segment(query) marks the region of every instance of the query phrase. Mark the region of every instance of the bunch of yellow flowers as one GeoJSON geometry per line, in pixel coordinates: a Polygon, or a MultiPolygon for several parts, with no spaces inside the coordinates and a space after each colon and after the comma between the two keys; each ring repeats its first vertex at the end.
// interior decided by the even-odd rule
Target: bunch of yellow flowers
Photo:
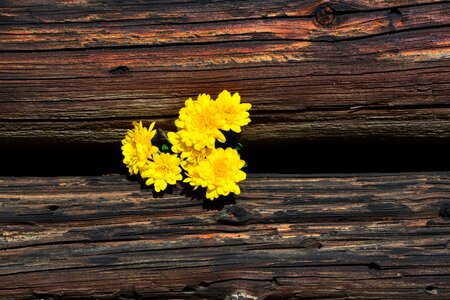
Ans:
{"type": "Polygon", "coordinates": [[[134,129],[127,132],[122,148],[125,164],[128,168],[131,175],[139,174],[144,178],[147,185],[153,184],[156,192],[164,191],[168,185],[173,185],[182,180],[195,188],[206,188],[206,198],[213,200],[221,195],[226,196],[231,193],[240,194],[240,189],[238,183],[246,179],[246,174],[241,170],[245,165],[236,149],[230,147],[224,148],[216,147],[222,143],[226,143],[225,132],[230,131],[240,134],[241,128],[250,122],[249,113],[252,104],[242,103],[239,93],[232,94],[224,89],[214,101],[208,94],[200,94],[196,100],[189,98],[185,103],[185,107],[180,109],[178,118],[175,122],[177,132],[168,132],[167,137],[171,145],[171,153],[166,153],[160,150],[152,144],[152,140],[156,133],[153,122],[148,128],[143,127],[142,122],[134,123],[134,129]]]}

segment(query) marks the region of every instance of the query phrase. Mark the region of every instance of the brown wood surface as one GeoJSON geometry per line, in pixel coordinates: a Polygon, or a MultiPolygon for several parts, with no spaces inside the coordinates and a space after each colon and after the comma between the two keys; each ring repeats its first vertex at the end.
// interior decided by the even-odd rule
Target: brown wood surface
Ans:
{"type": "Polygon", "coordinates": [[[142,1],[1,1],[0,6],[0,142],[12,144],[38,142],[101,144],[119,141],[133,119],[159,120],[163,128],[170,129],[179,109],[187,97],[194,97],[201,91],[215,95],[223,89],[240,92],[244,101],[252,103],[252,124],[243,132],[243,142],[265,143],[275,138],[280,141],[373,140],[425,140],[450,141],[450,3],[446,1],[367,1],[363,0],[329,1],[310,0],[306,1],[142,1]]]}
{"type": "Polygon", "coordinates": [[[243,193],[221,211],[213,210],[212,203],[180,195],[180,188],[159,198],[154,198],[151,191],[141,188],[137,182],[130,182],[122,176],[38,178],[0,178],[0,299],[78,299],[83,298],[112,299],[186,298],[199,299],[238,299],[238,294],[250,299],[450,299],[450,173],[446,173],[305,176],[253,175],[242,184],[243,193]]]}

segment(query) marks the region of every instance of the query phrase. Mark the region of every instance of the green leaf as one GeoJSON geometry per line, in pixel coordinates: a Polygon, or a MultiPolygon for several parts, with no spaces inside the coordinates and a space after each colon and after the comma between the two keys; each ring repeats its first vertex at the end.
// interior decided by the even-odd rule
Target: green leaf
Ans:
{"type": "Polygon", "coordinates": [[[243,147],[244,146],[240,143],[237,143],[236,147],[234,148],[236,151],[240,151],[243,147]]]}
{"type": "Polygon", "coordinates": [[[161,149],[163,152],[167,152],[169,149],[168,145],[164,144],[163,144],[161,148],[161,149]]]}

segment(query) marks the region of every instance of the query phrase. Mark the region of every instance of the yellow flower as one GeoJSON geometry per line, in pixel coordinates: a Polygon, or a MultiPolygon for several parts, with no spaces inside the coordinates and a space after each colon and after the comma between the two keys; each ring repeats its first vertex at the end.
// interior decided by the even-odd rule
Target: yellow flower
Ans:
{"type": "Polygon", "coordinates": [[[224,122],[216,117],[217,111],[215,101],[211,100],[210,95],[204,94],[200,94],[195,102],[190,97],[185,103],[185,107],[181,108],[179,114],[179,118],[174,122],[178,129],[178,134],[185,145],[189,147],[193,147],[197,150],[200,150],[206,147],[213,148],[215,144],[216,139],[221,142],[225,142],[225,137],[220,130],[224,122]]]}
{"type": "Polygon", "coordinates": [[[195,187],[194,189],[201,187],[207,188],[206,193],[206,197],[211,200],[215,199],[222,195],[226,196],[231,193],[240,194],[240,189],[237,183],[246,179],[246,174],[240,169],[246,164],[240,157],[237,151],[231,148],[225,149],[221,148],[212,149],[211,153],[205,159],[198,162],[198,164],[192,164],[187,167],[188,176],[184,181],[195,187]]]}
{"type": "Polygon", "coordinates": [[[155,121],[148,127],[150,128],[143,127],[142,122],[133,122],[134,128],[133,130],[128,130],[125,137],[122,141],[122,145],[121,149],[124,156],[124,160],[123,161],[127,167],[131,175],[135,175],[143,171],[146,164],[151,155],[158,151],[157,147],[153,146],[151,142],[152,138],[155,136],[156,132],[153,128],[155,124],[155,121]]]}
{"type": "Polygon", "coordinates": [[[181,166],[186,169],[187,164],[194,163],[198,163],[199,160],[203,159],[211,152],[211,148],[206,147],[200,150],[196,150],[193,146],[187,146],[184,142],[183,143],[179,134],[174,132],[168,132],[167,136],[169,141],[172,144],[171,151],[177,154],[180,154],[181,160],[181,166]]]}
{"type": "Polygon", "coordinates": [[[146,165],[145,169],[141,174],[144,179],[148,178],[146,181],[146,185],[154,184],[155,191],[157,192],[164,191],[168,184],[172,185],[176,184],[176,181],[182,180],[181,170],[180,165],[180,160],[176,154],[163,153],[159,154],[157,153],[153,155],[153,161],[149,161],[146,165]]]}
{"type": "Polygon", "coordinates": [[[237,93],[232,94],[226,90],[223,90],[218,96],[217,101],[216,99],[217,118],[223,122],[221,129],[227,131],[231,130],[237,133],[241,132],[241,126],[245,126],[250,122],[248,110],[251,108],[251,104],[247,103],[240,103],[240,95],[237,93]]]}

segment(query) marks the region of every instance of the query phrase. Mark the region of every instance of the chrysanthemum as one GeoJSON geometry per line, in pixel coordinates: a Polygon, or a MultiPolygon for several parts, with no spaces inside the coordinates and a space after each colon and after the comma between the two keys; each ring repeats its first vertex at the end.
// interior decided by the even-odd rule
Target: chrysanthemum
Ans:
{"type": "Polygon", "coordinates": [[[155,191],[157,192],[164,191],[168,184],[173,185],[178,181],[182,179],[180,164],[180,160],[177,155],[167,153],[163,153],[159,154],[157,153],[153,155],[153,161],[148,161],[145,167],[145,169],[141,174],[144,179],[147,178],[146,185],[154,184],[155,191]]]}
{"type": "Polygon", "coordinates": [[[155,124],[155,121],[148,127],[150,128],[143,127],[142,122],[133,122],[134,128],[133,130],[128,130],[125,137],[122,141],[122,145],[121,149],[124,156],[124,160],[123,161],[127,167],[131,175],[135,175],[143,171],[146,164],[151,155],[158,151],[157,147],[153,146],[151,142],[152,138],[155,136],[156,132],[153,128],[155,124]]]}
{"type": "Polygon", "coordinates": [[[246,179],[246,174],[240,169],[246,164],[240,157],[237,151],[231,148],[224,149],[220,148],[216,149],[212,149],[211,153],[205,159],[200,161],[196,164],[189,165],[187,169],[188,176],[184,181],[195,187],[195,189],[201,186],[202,187],[207,188],[206,193],[206,197],[211,200],[217,198],[221,195],[226,196],[231,193],[240,194],[240,189],[237,183],[246,179]]]}
{"type": "Polygon", "coordinates": [[[175,132],[168,132],[167,136],[169,141],[172,145],[171,149],[173,153],[179,154],[181,158],[181,166],[186,169],[187,164],[198,163],[199,160],[203,159],[211,152],[211,148],[206,147],[200,150],[195,149],[194,146],[187,146],[181,139],[180,135],[175,132]]]}
{"type": "Polygon", "coordinates": [[[248,110],[251,108],[251,104],[247,103],[240,103],[240,95],[237,93],[232,94],[226,90],[223,90],[218,96],[215,102],[216,106],[217,112],[216,118],[223,123],[221,129],[226,131],[231,130],[237,133],[241,132],[241,126],[247,125],[250,121],[248,110]]]}
{"type": "Polygon", "coordinates": [[[196,150],[200,150],[206,147],[213,148],[215,144],[216,139],[221,142],[225,142],[225,137],[220,130],[223,125],[223,120],[216,118],[217,111],[215,101],[211,100],[210,95],[204,94],[200,94],[195,101],[190,98],[185,102],[185,107],[181,108],[179,114],[179,118],[174,122],[178,129],[178,133],[183,143],[190,147],[194,147],[196,150]]]}

